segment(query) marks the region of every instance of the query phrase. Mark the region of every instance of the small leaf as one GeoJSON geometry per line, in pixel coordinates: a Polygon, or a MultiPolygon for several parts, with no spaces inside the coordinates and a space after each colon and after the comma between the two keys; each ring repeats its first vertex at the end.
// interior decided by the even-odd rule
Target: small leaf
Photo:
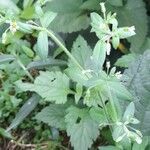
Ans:
{"type": "Polygon", "coordinates": [[[43,27],[47,28],[53,20],[54,20],[57,15],[56,13],[52,12],[47,12],[43,14],[45,15],[41,17],[40,20],[43,27]]]}
{"type": "Polygon", "coordinates": [[[68,106],[69,105],[64,105],[56,104],[58,105],[54,104],[52,104],[42,110],[41,112],[37,114],[35,118],[39,121],[41,121],[49,125],[50,126],[58,128],[62,130],[66,129],[66,124],[64,118],[66,114],[66,109],[68,106]]]}
{"type": "Polygon", "coordinates": [[[138,56],[139,55],[137,55],[133,53],[125,55],[124,55],[116,61],[115,65],[121,67],[125,67],[125,68],[129,67],[130,64],[135,61],[138,56]]]}
{"type": "Polygon", "coordinates": [[[2,54],[4,55],[0,55],[0,64],[6,63],[9,62],[14,61],[16,58],[12,55],[2,54]]]}
{"type": "Polygon", "coordinates": [[[76,87],[75,100],[75,101],[77,104],[80,99],[82,95],[83,89],[82,85],[78,83],[77,82],[76,87]]]}
{"type": "Polygon", "coordinates": [[[26,33],[32,33],[33,31],[32,25],[25,23],[21,22],[17,22],[18,27],[19,25],[19,30],[26,33]]]}
{"type": "Polygon", "coordinates": [[[21,107],[19,111],[16,115],[16,116],[12,121],[12,122],[8,128],[7,127],[7,131],[9,131],[14,128],[15,128],[26,118],[37,105],[40,99],[41,98],[37,95],[33,95],[28,101],[27,99],[27,102],[21,107]]]}
{"type": "MultiPolygon", "coordinates": [[[[78,36],[74,43],[73,42],[73,46],[71,50],[71,53],[76,59],[79,63],[84,69],[88,69],[89,65],[88,60],[89,62],[90,57],[92,54],[92,50],[85,40],[82,36],[78,36]]],[[[76,66],[70,59],[69,61],[69,66],[76,66]]]]}
{"type": "Polygon", "coordinates": [[[23,45],[22,48],[26,55],[32,58],[33,58],[34,54],[34,52],[28,47],[23,45]]]}
{"type": "Polygon", "coordinates": [[[129,121],[131,117],[132,119],[134,117],[135,107],[133,102],[131,102],[127,107],[124,114],[123,119],[125,121],[129,121]]]}
{"type": "Polygon", "coordinates": [[[115,35],[117,36],[113,36],[112,39],[112,44],[115,50],[116,49],[117,49],[119,45],[120,41],[119,36],[115,35]]]}
{"type": "Polygon", "coordinates": [[[46,31],[41,31],[38,36],[37,43],[37,50],[38,54],[42,59],[46,59],[48,55],[48,36],[46,31]]]}
{"type": "Polygon", "coordinates": [[[133,26],[131,27],[126,27],[118,28],[117,31],[116,31],[119,36],[120,39],[122,39],[130,37],[136,34],[135,31],[135,27],[133,26]]]}
{"type": "Polygon", "coordinates": [[[126,135],[126,133],[124,131],[123,126],[115,126],[113,132],[112,137],[113,135],[113,138],[116,142],[120,142],[126,135]]]}
{"type": "Polygon", "coordinates": [[[106,56],[107,43],[103,41],[98,41],[94,49],[92,57],[92,61],[94,62],[95,66],[97,66],[98,71],[101,67],[102,68],[103,65],[105,60],[106,56]]]}
{"type": "Polygon", "coordinates": [[[32,69],[33,68],[40,69],[45,68],[51,66],[66,66],[67,64],[68,63],[62,60],[50,58],[46,58],[48,59],[42,60],[33,61],[27,65],[27,69],[32,69]]]}
{"type": "Polygon", "coordinates": [[[4,129],[2,128],[0,128],[0,135],[6,138],[10,138],[11,139],[12,138],[11,134],[4,129]]]}

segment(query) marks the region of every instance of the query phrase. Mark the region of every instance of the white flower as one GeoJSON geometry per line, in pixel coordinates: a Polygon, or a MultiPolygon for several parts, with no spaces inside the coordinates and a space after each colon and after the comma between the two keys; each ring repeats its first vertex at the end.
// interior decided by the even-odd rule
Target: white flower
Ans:
{"type": "Polygon", "coordinates": [[[107,70],[109,70],[110,66],[110,61],[108,61],[107,60],[106,65],[107,70]]]}
{"type": "Polygon", "coordinates": [[[106,11],[105,3],[103,1],[101,4],[100,2],[101,9],[104,14],[106,11]]]}
{"type": "Polygon", "coordinates": [[[119,80],[122,76],[121,71],[117,72],[116,71],[115,75],[119,80]]]}
{"type": "Polygon", "coordinates": [[[2,35],[2,43],[5,44],[7,39],[7,35],[5,31],[2,35]]]}
{"type": "Polygon", "coordinates": [[[111,44],[108,42],[106,46],[106,51],[107,55],[110,55],[111,48],[111,44]]]}
{"type": "Polygon", "coordinates": [[[10,22],[10,28],[9,26],[10,31],[14,34],[19,28],[19,27],[15,21],[11,21],[13,22],[10,22]]]}

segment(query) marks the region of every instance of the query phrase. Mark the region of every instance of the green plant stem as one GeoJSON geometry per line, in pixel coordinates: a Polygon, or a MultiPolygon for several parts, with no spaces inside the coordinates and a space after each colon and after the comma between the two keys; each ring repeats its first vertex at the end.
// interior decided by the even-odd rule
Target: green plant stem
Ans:
{"type": "MultiPolygon", "coordinates": [[[[110,123],[111,122],[109,116],[107,109],[108,108],[106,108],[101,95],[100,92],[98,94],[100,98],[102,105],[103,106],[105,115],[108,123],[110,123]]],[[[112,128],[113,127],[109,126],[111,132],[112,132],[112,128]]]]}
{"type": "Polygon", "coordinates": [[[111,103],[112,110],[114,114],[114,118],[115,117],[114,119],[116,123],[118,121],[118,117],[117,112],[115,108],[115,105],[111,94],[110,89],[108,85],[107,80],[106,83],[108,91],[108,95],[110,100],[110,105],[111,103]]]}
{"type": "Polygon", "coordinates": [[[73,56],[69,51],[59,40],[53,33],[52,31],[45,29],[45,30],[48,34],[58,46],[62,49],[73,62],[82,70],[84,70],[84,69],[73,56]]]}
{"type": "Polygon", "coordinates": [[[28,77],[29,77],[32,82],[34,81],[34,79],[30,73],[29,72],[24,65],[20,60],[20,59],[17,58],[17,62],[19,65],[24,71],[28,77]]]}
{"type": "Polygon", "coordinates": [[[73,56],[69,51],[62,43],[54,34],[52,31],[47,29],[43,27],[32,25],[32,28],[36,30],[42,31],[46,31],[50,38],[61,48],[72,61],[82,70],[84,70],[84,69],[73,56]]]}

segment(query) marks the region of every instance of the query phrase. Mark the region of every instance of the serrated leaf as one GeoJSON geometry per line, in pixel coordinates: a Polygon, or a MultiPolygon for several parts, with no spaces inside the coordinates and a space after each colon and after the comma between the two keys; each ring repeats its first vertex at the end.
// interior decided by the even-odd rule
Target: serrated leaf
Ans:
{"type": "Polygon", "coordinates": [[[115,65],[121,67],[125,67],[125,68],[129,67],[130,64],[134,61],[135,61],[138,56],[139,55],[137,55],[133,53],[125,55],[124,55],[116,61],[115,65]]]}
{"type": "Polygon", "coordinates": [[[90,23],[90,21],[89,17],[85,14],[85,15],[80,12],[82,11],[77,11],[77,12],[65,14],[65,13],[58,14],[54,20],[50,25],[50,27],[53,31],[57,32],[70,33],[79,31],[83,29],[87,29],[90,23]]]}
{"type": "MultiPolygon", "coordinates": [[[[79,63],[84,69],[88,69],[88,62],[90,58],[90,57],[92,54],[92,50],[85,40],[82,36],[78,36],[74,43],[73,42],[73,46],[71,50],[71,53],[79,63]]],[[[76,65],[70,60],[69,61],[69,66],[71,67],[76,65]]]]}
{"type": "Polygon", "coordinates": [[[90,109],[90,113],[89,111],[91,118],[92,116],[92,119],[98,122],[100,126],[107,125],[108,122],[106,117],[105,114],[104,110],[102,108],[98,107],[93,107],[90,109]]]}
{"type": "MultiPolygon", "coordinates": [[[[91,66],[90,57],[92,55],[92,51],[90,47],[89,47],[87,43],[84,39],[83,37],[79,36],[78,37],[74,43],[73,42],[73,46],[71,52],[71,53],[83,68],[83,69],[87,70],[90,69],[91,66]]],[[[70,78],[79,83],[80,83],[82,86],[87,79],[88,81],[88,78],[77,65],[73,63],[72,60],[69,60],[69,65],[68,63],[69,69],[68,67],[65,71],[70,78]]]]}
{"type": "Polygon", "coordinates": [[[21,81],[17,81],[16,84],[21,90],[26,91],[33,91],[40,95],[43,98],[47,101],[53,102],[51,101],[53,101],[57,104],[64,104],[67,100],[67,96],[70,92],[69,85],[69,78],[64,74],[58,71],[56,72],[47,72],[49,71],[43,72],[41,71],[39,76],[35,79],[34,84],[28,83],[22,83],[21,81]]]}
{"type": "Polygon", "coordinates": [[[56,0],[48,3],[46,9],[58,13],[57,17],[54,20],[51,24],[50,27],[52,30],[59,32],[69,33],[78,31],[82,29],[86,29],[89,25],[90,24],[90,20],[88,16],[80,9],[81,4],[82,6],[83,1],[81,0],[56,0]]]}
{"type": "Polygon", "coordinates": [[[80,83],[78,84],[84,85],[85,83],[88,79],[88,77],[84,74],[82,73],[81,69],[78,68],[80,67],[70,67],[66,69],[65,72],[69,78],[70,78],[74,81],[80,83]]]}
{"type": "Polygon", "coordinates": [[[119,8],[120,7],[113,7],[107,4],[107,7],[109,10],[117,13],[117,17],[119,24],[119,26],[135,26],[135,29],[136,35],[130,38],[129,40],[131,43],[131,51],[137,53],[141,53],[140,50],[140,49],[144,42],[147,34],[148,28],[147,23],[147,19],[145,5],[143,1],[141,0],[136,0],[136,3],[135,0],[128,0],[124,6],[119,8]]]}
{"type": "Polygon", "coordinates": [[[63,66],[67,65],[67,62],[66,62],[62,60],[50,58],[46,58],[48,59],[42,60],[33,61],[27,65],[27,69],[31,69],[35,68],[38,69],[45,68],[51,66],[63,66]]]}
{"type": "Polygon", "coordinates": [[[64,118],[66,114],[66,109],[68,105],[52,104],[50,105],[42,110],[42,111],[35,116],[35,118],[39,121],[41,121],[53,127],[54,127],[58,128],[62,130],[66,129],[66,127],[65,118],[64,118]]]}
{"type": "Polygon", "coordinates": [[[142,131],[144,135],[150,135],[150,124],[149,126],[150,121],[149,117],[150,111],[150,103],[149,98],[150,100],[150,64],[149,66],[150,58],[150,50],[147,50],[142,56],[138,57],[136,61],[132,63],[129,67],[125,72],[123,78],[126,84],[130,91],[134,96],[135,106],[135,116],[140,122],[140,124],[136,126],[138,127],[140,131],[142,131]]]}
{"type": "Polygon", "coordinates": [[[13,61],[16,59],[13,55],[2,54],[1,56],[0,54],[0,64],[1,64],[13,61]]]}
{"type": "Polygon", "coordinates": [[[53,12],[49,12],[49,11],[45,13],[44,16],[40,17],[40,20],[43,27],[47,28],[50,24],[55,18],[57,15],[57,14],[53,12]]]}
{"type": "Polygon", "coordinates": [[[37,95],[33,95],[28,101],[27,99],[27,102],[21,107],[19,111],[16,115],[14,119],[13,119],[11,124],[10,125],[7,129],[7,131],[9,131],[14,128],[15,128],[26,118],[37,105],[40,99],[41,98],[37,95]]]}
{"type": "Polygon", "coordinates": [[[46,31],[41,31],[38,36],[37,43],[37,50],[38,54],[42,59],[46,59],[48,55],[48,36],[46,31]]]}
{"type": "Polygon", "coordinates": [[[90,148],[94,140],[98,137],[99,133],[98,124],[90,117],[89,110],[85,108],[86,109],[80,109],[72,106],[72,107],[69,108],[67,112],[69,113],[66,116],[65,120],[67,124],[67,132],[68,136],[70,136],[71,145],[74,147],[74,150],[88,150],[88,148],[90,148]]]}

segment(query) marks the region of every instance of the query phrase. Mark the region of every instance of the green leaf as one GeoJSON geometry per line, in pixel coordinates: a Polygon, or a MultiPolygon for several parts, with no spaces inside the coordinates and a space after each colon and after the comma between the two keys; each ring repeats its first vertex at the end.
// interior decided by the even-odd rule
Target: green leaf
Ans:
{"type": "Polygon", "coordinates": [[[99,3],[101,2],[98,0],[88,0],[84,2],[80,7],[81,9],[88,10],[86,9],[91,10],[99,10],[100,8],[99,3]]]}
{"type": "Polygon", "coordinates": [[[130,48],[132,52],[141,53],[140,50],[140,49],[144,42],[147,34],[148,29],[147,20],[145,5],[143,1],[141,0],[136,0],[136,3],[135,0],[128,0],[124,6],[122,7],[114,7],[110,6],[107,2],[106,8],[107,7],[110,11],[118,13],[117,14],[117,18],[119,23],[119,26],[133,26],[134,24],[136,31],[135,29],[136,35],[132,37],[129,39],[131,43],[131,48],[130,48]]]}
{"type": "MultiPolygon", "coordinates": [[[[84,69],[88,69],[88,64],[89,64],[88,62],[90,58],[90,57],[92,54],[92,50],[85,40],[82,36],[78,36],[74,43],[73,42],[73,46],[71,50],[71,53],[79,63],[84,69]]],[[[69,61],[69,66],[71,67],[76,65],[70,60],[69,61]]]]}
{"type": "Polygon", "coordinates": [[[150,139],[149,137],[145,137],[142,139],[142,143],[141,144],[137,144],[136,141],[133,145],[132,150],[146,150],[148,145],[149,145],[150,139]]]}
{"type": "Polygon", "coordinates": [[[33,31],[32,25],[25,23],[21,22],[17,22],[18,26],[19,26],[19,30],[26,33],[32,33],[33,31]]]}
{"type": "Polygon", "coordinates": [[[108,0],[109,3],[114,6],[123,6],[123,0],[108,0]]]}
{"type": "MultiPolygon", "coordinates": [[[[73,46],[71,52],[71,53],[83,68],[83,69],[87,70],[90,69],[91,66],[90,57],[92,55],[92,51],[90,47],[89,47],[87,43],[82,36],[78,36],[78,37],[74,43],[73,42],[73,46]]],[[[84,84],[86,80],[88,80],[87,76],[82,72],[80,68],[73,63],[72,60],[69,59],[69,65],[68,63],[69,69],[68,67],[65,71],[70,78],[79,83],[82,85],[84,84]]]]}
{"type": "Polygon", "coordinates": [[[50,28],[55,31],[58,32],[60,32],[69,33],[78,31],[82,29],[86,29],[89,25],[90,24],[90,20],[86,13],[81,10],[80,7],[82,5],[83,1],[81,0],[56,0],[48,3],[46,7],[46,10],[50,10],[57,13],[58,14],[56,18],[54,20],[50,25],[50,28]]]}
{"type": "Polygon", "coordinates": [[[119,36],[115,35],[117,36],[113,36],[112,39],[112,44],[115,49],[117,49],[120,43],[120,41],[119,36]]]}
{"type": "Polygon", "coordinates": [[[95,32],[97,36],[99,39],[103,39],[106,35],[107,32],[108,34],[109,29],[106,25],[105,21],[104,20],[99,14],[95,13],[91,13],[91,25],[92,27],[91,32],[95,32]]]}
{"type": "Polygon", "coordinates": [[[48,36],[46,31],[41,31],[38,36],[37,43],[37,50],[38,54],[42,59],[46,59],[48,55],[48,36]]]}
{"type": "Polygon", "coordinates": [[[28,47],[23,45],[22,48],[26,55],[32,58],[34,57],[34,52],[32,51],[33,50],[28,47]]]}
{"type": "Polygon", "coordinates": [[[0,10],[4,10],[7,11],[8,9],[13,11],[14,12],[18,14],[20,10],[19,9],[16,5],[12,0],[1,0],[0,3],[0,10]]]}
{"type": "Polygon", "coordinates": [[[57,15],[56,13],[52,12],[48,12],[44,13],[44,16],[40,17],[40,20],[43,27],[47,28],[50,24],[55,18],[57,15]]]}
{"type": "Polygon", "coordinates": [[[135,106],[133,102],[131,102],[126,109],[124,113],[123,120],[125,121],[129,121],[129,119],[134,117],[135,110],[135,106]]]}
{"type": "Polygon", "coordinates": [[[121,150],[121,149],[115,146],[101,146],[100,145],[99,150],[121,150]]]}
{"type": "Polygon", "coordinates": [[[90,109],[90,113],[89,111],[91,118],[92,116],[92,119],[98,122],[100,126],[107,125],[108,122],[103,109],[98,107],[93,107],[90,109]]]}
{"type": "Polygon", "coordinates": [[[34,0],[24,0],[23,3],[23,7],[25,8],[31,6],[34,0]]]}
{"type": "Polygon", "coordinates": [[[81,10],[76,12],[66,14],[64,13],[58,14],[54,20],[50,25],[50,27],[53,31],[57,32],[70,33],[79,31],[83,29],[87,29],[90,23],[90,19],[89,18],[86,14],[82,14],[81,10]]]}
{"type": "Polygon", "coordinates": [[[34,95],[28,100],[27,101],[22,107],[21,107],[19,111],[16,115],[16,116],[12,121],[12,122],[8,128],[7,131],[9,131],[14,128],[15,128],[26,118],[37,105],[40,99],[40,97],[36,95],[34,95]]]}
{"type": "Polygon", "coordinates": [[[51,58],[44,59],[46,60],[41,60],[33,61],[27,65],[27,69],[31,69],[35,68],[36,69],[40,69],[45,68],[51,66],[66,66],[67,64],[68,63],[62,60],[56,59],[54,59],[50,57],[51,58]]]}
{"type": "Polygon", "coordinates": [[[65,72],[69,78],[70,78],[74,81],[82,85],[84,85],[87,80],[88,80],[88,77],[84,74],[83,73],[80,68],[79,70],[79,68],[80,67],[70,67],[66,69],[65,72]]]}
{"type": "Polygon", "coordinates": [[[105,60],[106,56],[107,43],[105,42],[100,40],[100,42],[99,40],[95,46],[94,50],[93,51],[92,60],[99,71],[100,67],[101,69],[103,65],[105,60]]]}
{"type": "Polygon", "coordinates": [[[102,106],[102,102],[100,101],[104,100],[100,97],[100,94],[101,90],[102,90],[100,86],[96,86],[92,88],[91,88],[86,91],[86,94],[84,98],[84,104],[85,104],[90,107],[93,106],[97,107],[98,105],[102,106]]]}
{"type": "Polygon", "coordinates": [[[35,10],[33,5],[29,6],[25,8],[24,9],[21,13],[20,17],[23,19],[27,19],[25,20],[29,19],[27,20],[35,18],[34,17],[35,10]]]}
{"type": "Polygon", "coordinates": [[[116,61],[115,65],[121,67],[123,67],[128,68],[132,62],[134,62],[138,56],[139,55],[137,55],[133,53],[129,53],[131,54],[124,55],[116,61]]]}
{"type": "Polygon", "coordinates": [[[65,120],[67,124],[67,132],[68,136],[70,136],[71,145],[74,147],[74,150],[88,150],[88,148],[90,148],[94,140],[98,137],[99,133],[98,124],[90,117],[89,110],[85,108],[86,109],[81,109],[71,106],[73,107],[68,108],[68,114],[66,116],[65,120]]]}
{"type": "Polygon", "coordinates": [[[13,55],[2,54],[1,56],[0,54],[0,64],[1,64],[13,61],[16,59],[13,55]]]}
{"type": "Polygon", "coordinates": [[[0,135],[6,138],[10,138],[11,139],[12,138],[11,134],[4,129],[2,128],[0,128],[0,135]]]}
{"type": "Polygon", "coordinates": [[[75,100],[75,101],[77,104],[80,99],[82,95],[83,89],[82,85],[78,83],[77,82],[76,87],[75,100]]]}
{"type": "Polygon", "coordinates": [[[139,128],[139,130],[143,132],[144,135],[150,135],[150,127],[149,123],[150,121],[149,117],[150,111],[150,73],[150,64],[149,66],[150,58],[150,50],[147,50],[142,56],[138,57],[136,61],[131,64],[124,74],[123,79],[125,81],[126,85],[130,91],[134,96],[135,106],[135,116],[140,122],[141,123],[137,125],[137,128],[139,128]]]}
{"type": "Polygon", "coordinates": [[[66,114],[66,108],[69,106],[67,105],[56,104],[52,104],[48,106],[43,109],[42,110],[41,112],[37,114],[35,118],[39,121],[41,121],[49,125],[50,126],[58,128],[63,130],[67,128],[66,127],[65,118],[64,118],[66,114]]]}
{"type": "Polygon", "coordinates": [[[33,91],[40,95],[43,98],[47,101],[53,102],[51,101],[53,101],[57,104],[64,104],[67,100],[67,96],[70,92],[69,85],[69,81],[68,77],[64,74],[58,71],[56,72],[47,72],[49,71],[43,72],[41,71],[39,76],[35,79],[34,84],[28,83],[22,83],[21,81],[17,81],[16,84],[21,90],[26,91],[33,91]]]}
{"type": "Polygon", "coordinates": [[[47,5],[47,6],[49,9],[50,10],[54,12],[63,13],[69,13],[74,12],[78,10],[79,10],[80,5],[82,4],[82,0],[56,0],[49,2],[47,5]]]}

